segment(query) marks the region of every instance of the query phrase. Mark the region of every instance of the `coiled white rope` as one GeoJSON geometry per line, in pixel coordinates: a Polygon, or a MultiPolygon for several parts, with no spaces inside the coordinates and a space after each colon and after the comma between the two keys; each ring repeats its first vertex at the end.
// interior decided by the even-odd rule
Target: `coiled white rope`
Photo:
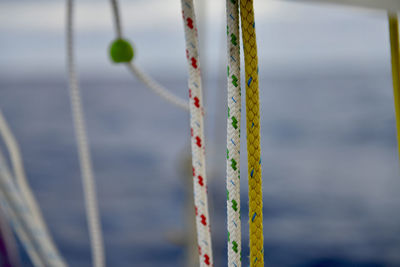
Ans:
{"type": "Polygon", "coordinates": [[[227,129],[227,155],[226,170],[227,174],[226,178],[227,190],[227,219],[228,241],[228,267],[241,267],[241,231],[240,208],[240,137],[241,115],[241,96],[240,73],[240,53],[239,16],[239,7],[238,0],[226,0],[227,39],[227,59],[228,65],[227,70],[228,106],[227,129]]]}
{"type": "MultiPolygon", "coordinates": [[[[153,79],[150,75],[147,74],[136,65],[131,62],[124,63],[132,74],[148,88],[165,100],[174,105],[187,111],[189,111],[189,102],[179,97],[172,93],[166,88],[153,79]]],[[[117,0],[110,0],[112,6],[114,22],[116,33],[117,38],[122,40],[123,36],[118,4],[117,0]]]]}
{"type": "Polygon", "coordinates": [[[91,243],[92,257],[95,267],[101,267],[105,266],[105,259],[102,232],[101,231],[101,223],[99,217],[98,206],[96,194],[96,188],[87,136],[85,126],[81,97],[75,67],[74,57],[73,24],[73,0],[67,0],[67,34],[66,38],[67,54],[67,65],[69,78],[70,96],[72,112],[74,121],[75,131],[78,146],[78,150],[84,193],[89,233],[91,243]]]}
{"type": "Polygon", "coordinates": [[[201,77],[200,72],[200,65],[198,49],[198,42],[196,22],[193,0],[181,0],[184,29],[186,44],[186,49],[189,77],[188,81],[190,104],[191,148],[192,148],[192,163],[194,183],[194,197],[196,216],[197,236],[197,240],[199,248],[200,266],[213,266],[212,247],[211,240],[209,211],[208,207],[205,153],[204,124],[204,107],[201,77]]]}
{"type": "MultiPolygon", "coordinates": [[[[27,181],[23,165],[23,163],[18,144],[9,127],[0,109],[0,134],[6,145],[12,162],[15,179],[15,184],[11,181],[12,185],[10,182],[4,183],[10,188],[15,188],[19,190],[16,195],[12,194],[8,199],[7,191],[3,193],[8,200],[8,204],[12,206],[16,205],[25,207],[26,213],[29,213],[29,219],[26,219],[24,223],[27,223],[28,235],[30,230],[31,229],[35,229],[34,237],[38,237],[37,244],[43,252],[42,256],[45,263],[50,264],[50,266],[66,266],[57,249],[50,235],[40,210],[27,181]],[[16,200],[19,202],[11,202],[16,200]]],[[[17,210],[16,212],[16,218],[25,218],[25,215],[20,216],[17,210]]],[[[32,262],[37,261],[33,257],[32,262]]],[[[20,220],[18,223],[23,224],[20,220]]]]}

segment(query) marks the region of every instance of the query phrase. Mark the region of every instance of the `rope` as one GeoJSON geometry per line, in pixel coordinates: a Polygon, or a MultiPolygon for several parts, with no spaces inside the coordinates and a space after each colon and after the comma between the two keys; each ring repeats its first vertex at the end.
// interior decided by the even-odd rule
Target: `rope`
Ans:
{"type": "MultiPolygon", "coordinates": [[[[152,78],[151,76],[147,74],[137,66],[131,62],[125,64],[132,74],[149,89],[151,90],[162,98],[163,98],[168,102],[174,105],[187,111],[189,111],[189,103],[185,100],[175,95],[152,78]]],[[[112,8],[115,28],[117,37],[118,39],[122,39],[123,37],[121,22],[121,18],[119,10],[118,1],[116,0],[110,0],[112,8]]]]}
{"type": "Polygon", "coordinates": [[[3,172],[0,175],[0,194],[2,203],[5,207],[8,218],[30,258],[34,266],[46,266],[49,261],[49,256],[41,244],[39,233],[42,232],[35,232],[40,229],[31,226],[31,220],[34,220],[33,216],[29,214],[29,209],[21,201],[20,195],[15,193],[17,190],[10,180],[10,177],[6,177],[3,172]]]}
{"type": "Polygon", "coordinates": [[[170,103],[176,106],[185,110],[185,111],[189,111],[189,107],[188,102],[176,96],[153,79],[141,69],[131,62],[130,62],[126,64],[126,65],[131,72],[148,88],[150,89],[158,95],[166,100],[170,103]]]}
{"type": "Polygon", "coordinates": [[[258,73],[258,63],[256,39],[253,0],[240,0],[240,7],[243,45],[244,49],[246,86],[246,105],[247,139],[248,166],[249,188],[249,208],[250,230],[250,266],[264,266],[263,247],[263,228],[262,199],[261,157],[260,142],[260,117],[259,96],[258,73]]]}
{"type": "Polygon", "coordinates": [[[228,107],[227,130],[227,164],[226,162],[227,174],[226,180],[227,186],[227,217],[228,239],[228,266],[237,267],[241,267],[241,231],[240,208],[240,139],[241,105],[240,67],[240,46],[239,23],[239,8],[238,1],[234,0],[226,0],[227,37],[227,57],[228,65],[227,69],[228,107]]]}
{"type": "Polygon", "coordinates": [[[38,242],[45,252],[45,259],[54,266],[65,266],[66,264],[60,256],[58,251],[50,235],[40,209],[27,181],[23,165],[23,163],[18,144],[8,125],[0,109],[0,134],[4,140],[4,141],[9,152],[14,172],[16,185],[20,191],[20,195],[19,198],[25,198],[27,209],[31,212],[32,216],[29,220],[29,225],[34,225],[42,235],[38,242]]]}
{"type": "Polygon", "coordinates": [[[122,33],[122,29],[119,11],[118,2],[117,0],[111,0],[111,3],[114,16],[113,15],[115,26],[116,34],[118,38],[122,38],[123,37],[122,33]]]}
{"type": "MultiPolygon", "coordinates": [[[[5,215],[26,251],[30,259],[34,266],[39,267],[44,266],[42,256],[38,254],[40,253],[34,245],[34,241],[32,239],[32,233],[28,233],[29,229],[24,228],[22,224],[18,218],[19,218],[16,214],[17,212],[11,207],[6,196],[6,190],[11,187],[0,186],[0,202],[5,215]]],[[[9,184],[13,181],[12,176],[7,166],[2,152],[0,150],[0,176],[1,184],[4,185],[9,184]]],[[[30,229],[32,229],[37,226],[30,226],[30,229]]],[[[27,206],[25,210],[30,210],[27,206]]],[[[29,223],[33,224],[33,220],[29,223]]],[[[19,209],[21,211],[25,209],[19,209]]]]}
{"type": "Polygon", "coordinates": [[[188,85],[189,87],[190,109],[191,142],[192,154],[192,163],[194,183],[194,198],[196,219],[197,235],[200,262],[200,266],[213,266],[212,248],[210,230],[210,225],[207,194],[207,185],[205,159],[204,121],[203,120],[204,112],[202,90],[200,70],[200,65],[198,51],[198,43],[196,22],[193,1],[191,0],[181,0],[186,46],[186,51],[189,73],[188,85]]]}
{"type": "Polygon", "coordinates": [[[66,266],[54,252],[49,244],[50,242],[49,238],[38,223],[26,199],[26,197],[15,183],[9,170],[5,162],[3,155],[0,150],[0,197],[2,205],[11,224],[28,254],[34,266],[66,266]]]}
{"type": "Polygon", "coordinates": [[[69,79],[71,105],[78,147],[78,151],[83,185],[87,217],[92,253],[92,258],[96,267],[101,267],[105,266],[105,259],[102,232],[101,231],[101,224],[99,216],[97,199],[96,194],[96,188],[91,159],[85,126],[81,97],[75,67],[74,57],[73,22],[73,0],[67,0],[67,34],[66,38],[67,46],[67,64],[69,79]]]}
{"type": "Polygon", "coordinates": [[[2,260],[3,267],[12,267],[19,266],[18,252],[13,233],[7,220],[8,216],[6,215],[5,210],[2,206],[0,201],[0,253],[2,260]]]}
{"type": "Polygon", "coordinates": [[[396,13],[390,13],[388,14],[389,20],[390,41],[391,47],[391,61],[392,67],[393,85],[394,99],[396,119],[397,137],[399,158],[400,160],[400,54],[399,35],[399,31],[398,18],[396,13]]]}

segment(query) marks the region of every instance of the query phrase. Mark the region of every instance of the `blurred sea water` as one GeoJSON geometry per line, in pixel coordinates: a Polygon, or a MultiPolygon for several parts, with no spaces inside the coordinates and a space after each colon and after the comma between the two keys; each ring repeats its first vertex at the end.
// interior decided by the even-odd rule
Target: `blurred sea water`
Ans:
{"type": "MultiPolygon", "coordinates": [[[[260,70],[261,120],[264,208],[265,266],[400,266],[400,180],[391,79],[386,12],[329,5],[303,4],[280,1],[255,1],[260,70]]],[[[86,121],[95,171],[108,266],[185,266],[185,248],[170,239],[185,233],[186,178],[183,163],[189,159],[189,115],[160,99],[119,68],[110,64],[106,53],[108,44],[114,37],[109,2],[83,0],[76,4],[76,53],[82,89],[86,121]]],[[[65,71],[64,23],[65,1],[19,1],[3,0],[0,4],[1,59],[0,64],[0,106],[20,144],[28,178],[59,249],[71,267],[91,266],[89,243],[80,176],[65,71]]],[[[206,94],[206,125],[208,173],[215,266],[226,266],[225,153],[226,84],[225,77],[225,24],[224,3],[220,1],[198,1],[204,5],[199,15],[199,34],[203,47],[202,51],[206,94]]],[[[121,1],[121,12],[126,36],[134,42],[136,51],[135,62],[157,76],[160,82],[182,97],[187,98],[183,32],[179,1],[153,0],[121,1]]],[[[242,199],[243,266],[248,266],[248,225],[245,126],[243,113],[242,136],[242,199]]],[[[31,266],[25,253],[20,249],[23,266],[31,266]]]]}
{"type": "MultiPolygon", "coordinates": [[[[395,134],[395,125],[390,73],[387,69],[360,69],[336,67],[315,72],[294,71],[279,75],[260,74],[262,119],[261,119],[264,208],[265,266],[400,266],[400,181],[395,134]]],[[[132,78],[114,78],[104,74],[97,77],[82,77],[81,85],[98,192],[105,242],[107,262],[109,266],[184,266],[184,248],[169,241],[169,234],[184,231],[185,223],[184,206],[186,202],[182,160],[189,154],[189,116],[155,96],[132,78]]],[[[2,76],[0,80],[0,105],[20,144],[28,177],[56,242],[70,266],[90,266],[90,252],[78,162],[70,109],[67,84],[64,76],[23,78],[2,76]]],[[[209,185],[215,260],[215,266],[226,266],[225,155],[225,81],[208,76],[206,125],[209,185]]],[[[248,265],[247,187],[245,134],[242,134],[242,203],[243,265],[248,265]]],[[[160,77],[160,82],[186,98],[186,82],[183,75],[160,77]]],[[[24,266],[30,266],[27,257],[22,251],[24,266]]]]}

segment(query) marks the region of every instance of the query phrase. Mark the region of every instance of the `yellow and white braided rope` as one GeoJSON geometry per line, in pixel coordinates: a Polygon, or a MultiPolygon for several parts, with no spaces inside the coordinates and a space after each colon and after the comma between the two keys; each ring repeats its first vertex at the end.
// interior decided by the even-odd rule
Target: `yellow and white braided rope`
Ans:
{"type": "Polygon", "coordinates": [[[226,0],[227,37],[227,60],[228,64],[227,71],[227,81],[228,95],[227,99],[228,107],[227,130],[227,159],[226,168],[227,174],[226,178],[227,188],[227,217],[228,239],[228,266],[233,267],[241,267],[241,236],[240,203],[240,132],[241,110],[241,97],[240,74],[240,46],[239,23],[239,7],[238,0],[226,0]]]}
{"type": "Polygon", "coordinates": [[[250,266],[264,266],[263,236],[262,191],[261,164],[260,133],[260,108],[259,103],[258,64],[254,13],[253,0],[240,0],[240,8],[242,31],[243,48],[244,48],[246,87],[246,113],[247,135],[248,168],[249,200],[249,213],[250,235],[250,266]]]}

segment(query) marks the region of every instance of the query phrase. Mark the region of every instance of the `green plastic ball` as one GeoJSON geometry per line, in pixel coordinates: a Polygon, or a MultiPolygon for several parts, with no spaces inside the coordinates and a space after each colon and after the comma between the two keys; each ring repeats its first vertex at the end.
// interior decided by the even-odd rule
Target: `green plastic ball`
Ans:
{"type": "Polygon", "coordinates": [[[111,43],[110,48],[110,54],[111,60],[115,63],[125,63],[129,62],[133,59],[134,55],[134,51],[131,44],[127,40],[123,39],[117,39],[111,43]]]}

